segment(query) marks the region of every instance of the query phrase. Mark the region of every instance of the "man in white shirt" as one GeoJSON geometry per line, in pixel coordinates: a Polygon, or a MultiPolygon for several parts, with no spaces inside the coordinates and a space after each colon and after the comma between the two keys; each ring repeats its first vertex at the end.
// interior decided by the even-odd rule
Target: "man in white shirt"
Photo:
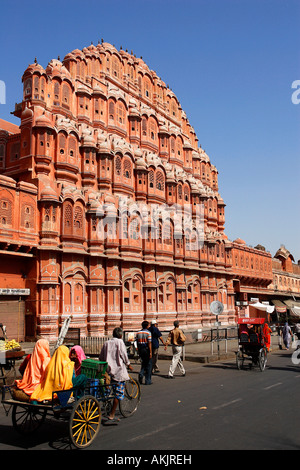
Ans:
{"type": "Polygon", "coordinates": [[[127,370],[127,369],[132,370],[127,354],[126,347],[122,338],[123,332],[121,328],[118,327],[113,330],[113,338],[106,342],[103,346],[99,357],[100,361],[104,361],[108,363],[108,367],[107,371],[111,378],[111,382],[114,386],[115,396],[112,409],[107,419],[112,422],[115,418],[115,412],[119,402],[124,398],[125,381],[130,379],[127,370]]]}

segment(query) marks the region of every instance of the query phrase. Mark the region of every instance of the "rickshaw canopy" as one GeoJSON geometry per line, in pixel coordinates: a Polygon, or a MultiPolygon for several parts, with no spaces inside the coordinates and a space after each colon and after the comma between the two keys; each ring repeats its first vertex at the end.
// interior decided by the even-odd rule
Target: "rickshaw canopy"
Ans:
{"type": "Polygon", "coordinates": [[[260,324],[260,325],[265,323],[266,321],[266,319],[264,318],[260,318],[260,317],[258,318],[239,318],[237,323],[240,324],[260,324]]]}

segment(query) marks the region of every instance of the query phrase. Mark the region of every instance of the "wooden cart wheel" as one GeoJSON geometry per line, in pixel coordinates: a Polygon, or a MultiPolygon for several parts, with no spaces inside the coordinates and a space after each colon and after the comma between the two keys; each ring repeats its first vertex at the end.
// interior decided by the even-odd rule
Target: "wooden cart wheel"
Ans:
{"type": "Polygon", "coordinates": [[[240,351],[239,350],[236,354],[236,363],[238,370],[241,370],[243,367],[244,360],[243,353],[240,351]]]}
{"type": "Polygon", "coordinates": [[[25,406],[19,405],[13,405],[12,416],[12,420],[13,426],[17,432],[23,435],[29,434],[33,433],[38,430],[45,420],[47,412],[47,409],[39,408],[38,405],[32,405],[32,406],[23,404],[25,406]]]}
{"type": "Polygon", "coordinates": [[[141,398],[140,386],[138,382],[131,378],[125,382],[125,386],[124,397],[119,403],[120,412],[124,417],[128,417],[132,415],[137,409],[141,398]]]}
{"type": "Polygon", "coordinates": [[[101,410],[100,405],[97,399],[91,395],[86,395],[82,397],[75,403],[70,417],[69,426],[70,437],[73,444],[78,448],[84,448],[89,446],[98,434],[101,422],[101,410]]]}

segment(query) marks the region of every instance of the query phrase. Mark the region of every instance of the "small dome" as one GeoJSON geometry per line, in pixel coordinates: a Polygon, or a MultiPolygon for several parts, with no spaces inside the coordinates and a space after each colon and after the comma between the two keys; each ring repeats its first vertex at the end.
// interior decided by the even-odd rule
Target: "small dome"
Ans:
{"type": "Polygon", "coordinates": [[[36,73],[34,72],[38,72],[40,74],[44,74],[46,73],[44,68],[39,64],[35,61],[34,63],[29,65],[25,71],[23,75],[23,78],[26,75],[36,73]]]}
{"type": "Polygon", "coordinates": [[[43,113],[42,115],[36,118],[35,122],[35,126],[40,127],[48,127],[53,128],[52,124],[49,118],[43,113]]]}
{"type": "Polygon", "coordinates": [[[135,164],[137,169],[147,169],[147,165],[145,161],[142,157],[140,157],[136,159],[135,164]]]}
{"type": "Polygon", "coordinates": [[[83,134],[82,142],[82,146],[89,147],[96,147],[95,142],[91,132],[87,132],[83,134]]]}
{"type": "Polygon", "coordinates": [[[29,108],[26,106],[21,115],[21,120],[31,118],[33,117],[33,111],[29,108]]]}
{"type": "Polygon", "coordinates": [[[234,243],[236,243],[242,245],[246,245],[246,242],[243,240],[239,238],[238,237],[235,241],[234,239],[234,243]]]}
{"type": "Polygon", "coordinates": [[[57,200],[59,199],[57,194],[53,188],[51,188],[50,184],[49,184],[42,189],[40,195],[40,200],[57,200]]]}

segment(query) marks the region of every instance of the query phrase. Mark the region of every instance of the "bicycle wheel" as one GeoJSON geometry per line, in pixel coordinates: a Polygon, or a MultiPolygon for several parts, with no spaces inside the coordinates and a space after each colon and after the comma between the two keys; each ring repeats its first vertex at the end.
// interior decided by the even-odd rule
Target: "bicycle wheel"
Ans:
{"type": "Polygon", "coordinates": [[[140,385],[134,379],[130,378],[129,380],[125,382],[124,399],[119,402],[119,406],[120,412],[123,417],[128,417],[132,415],[137,409],[141,398],[140,385]]]}
{"type": "Polygon", "coordinates": [[[69,423],[69,432],[72,443],[78,448],[85,448],[89,446],[98,434],[101,422],[101,412],[100,405],[97,399],[91,395],[87,395],[80,398],[73,407],[69,423]]]}
{"type": "Polygon", "coordinates": [[[241,370],[243,368],[244,360],[243,353],[240,351],[239,350],[236,354],[236,363],[238,370],[241,370]]]}
{"type": "Polygon", "coordinates": [[[265,349],[261,349],[259,353],[258,362],[259,367],[261,371],[264,371],[266,366],[267,360],[267,353],[265,349]]]}
{"type": "Polygon", "coordinates": [[[21,405],[14,405],[12,412],[12,420],[13,426],[18,433],[22,435],[31,434],[37,431],[46,419],[47,409],[40,408],[36,405],[23,406],[21,405]]]}

